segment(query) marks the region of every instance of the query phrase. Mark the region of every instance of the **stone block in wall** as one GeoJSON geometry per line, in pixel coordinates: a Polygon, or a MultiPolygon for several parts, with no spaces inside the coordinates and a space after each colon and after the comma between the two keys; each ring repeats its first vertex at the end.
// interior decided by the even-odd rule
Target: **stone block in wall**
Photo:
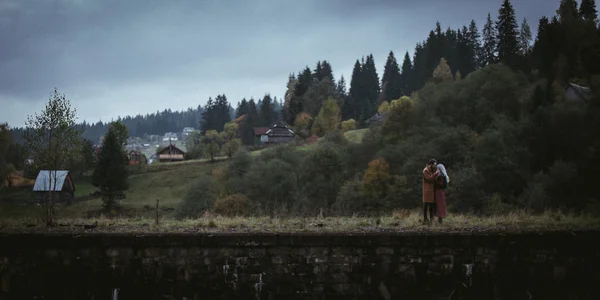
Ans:
{"type": "Polygon", "coordinates": [[[375,249],[375,253],[377,256],[386,255],[391,256],[389,255],[394,255],[394,248],[392,247],[378,247],[375,249]]]}

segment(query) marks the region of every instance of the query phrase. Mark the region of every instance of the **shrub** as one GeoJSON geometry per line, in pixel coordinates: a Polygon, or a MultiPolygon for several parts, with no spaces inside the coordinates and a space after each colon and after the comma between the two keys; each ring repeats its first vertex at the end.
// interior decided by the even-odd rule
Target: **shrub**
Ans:
{"type": "Polygon", "coordinates": [[[304,162],[300,170],[299,189],[309,202],[308,205],[312,213],[316,212],[320,209],[328,210],[330,209],[343,182],[345,167],[343,155],[338,146],[332,143],[322,143],[315,150],[310,152],[304,162]]]}
{"type": "Polygon", "coordinates": [[[346,120],[341,123],[341,127],[343,131],[348,131],[356,129],[356,121],[353,119],[349,119],[347,120],[346,120]]]}
{"type": "Polygon", "coordinates": [[[384,114],[390,111],[390,107],[391,109],[389,102],[385,101],[384,101],[379,105],[378,110],[378,111],[380,114],[384,114]]]}
{"type": "Polygon", "coordinates": [[[332,132],[330,132],[326,134],[324,138],[324,142],[328,142],[337,145],[345,145],[349,142],[348,141],[342,132],[338,130],[332,132]]]}
{"type": "Polygon", "coordinates": [[[379,211],[385,207],[385,203],[383,203],[388,193],[388,187],[390,183],[391,177],[389,173],[389,165],[386,160],[381,157],[370,162],[361,182],[360,190],[360,194],[367,199],[369,204],[367,209],[373,211],[379,211]]]}
{"type": "Polygon", "coordinates": [[[499,215],[506,214],[516,209],[511,205],[504,202],[500,193],[496,193],[484,198],[484,205],[483,212],[488,215],[492,216],[495,215],[499,215]]]}
{"type": "Polygon", "coordinates": [[[234,194],[226,197],[218,199],[214,204],[214,212],[220,215],[229,217],[242,216],[247,214],[249,209],[249,201],[248,197],[242,194],[234,194]]]}
{"type": "Polygon", "coordinates": [[[268,161],[260,161],[255,163],[244,177],[244,191],[248,196],[255,211],[260,214],[274,214],[282,205],[287,205],[289,201],[292,201],[293,195],[297,185],[297,175],[295,166],[279,158],[274,158],[268,161]]]}
{"type": "Polygon", "coordinates": [[[337,215],[348,216],[361,211],[361,207],[365,205],[364,201],[365,198],[360,195],[360,181],[355,179],[347,181],[340,189],[335,202],[333,206],[333,210],[337,215]]]}
{"type": "Polygon", "coordinates": [[[180,219],[185,218],[195,218],[199,217],[213,206],[213,180],[207,175],[203,174],[191,183],[186,195],[176,208],[176,218],[180,219]]]}
{"type": "Polygon", "coordinates": [[[252,157],[245,151],[240,151],[234,154],[232,158],[229,162],[227,166],[227,174],[229,178],[235,177],[236,176],[241,177],[246,174],[252,163],[252,157]]]}
{"type": "Polygon", "coordinates": [[[533,176],[526,188],[519,198],[519,202],[528,208],[538,212],[550,209],[569,208],[583,209],[586,206],[585,199],[577,199],[577,197],[572,197],[574,182],[577,178],[577,170],[574,164],[565,163],[561,161],[556,161],[549,169],[547,173],[540,172],[533,176]]]}

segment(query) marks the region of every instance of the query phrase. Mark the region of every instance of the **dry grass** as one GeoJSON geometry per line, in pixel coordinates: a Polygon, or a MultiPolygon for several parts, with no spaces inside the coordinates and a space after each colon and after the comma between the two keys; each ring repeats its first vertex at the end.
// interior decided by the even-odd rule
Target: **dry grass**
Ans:
{"type": "Polygon", "coordinates": [[[304,232],[327,233],[375,233],[379,232],[402,233],[434,233],[438,232],[453,233],[507,233],[580,230],[600,230],[600,219],[596,218],[551,212],[534,216],[519,212],[508,214],[503,216],[483,217],[451,214],[441,225],[435,222],[431,225],[422,225],[419,212],[413,211],[406,214],[398,214],[375,218],[360,218],[356,217],[338,218],[334,217],[326,218],[274,218],[264,217],[242,218],[227,218],[216,216],[208,216],[198,219],[190,219],[178,221],[161,216],[159,224],[155,224],[155,219],[149,218],[138,218],[116,219],[103,218],[89,219],[58,219],[59,226],[48,228],[33,219],[15,219],[0,221],[0,232],[11,233],[39,232],[44,233],[91,233],[95,232],[136,233],[251,233],[299,233],[304,232]],[[84,229],[82,224],[92,224],[97,222],[98,226],[93,229],[84,229]]]}
{"type": "MultiPolygon", "coordinates": [[[[191,182],[202,174],[209,174],[213,168],[224,165],[221,159],[214,163],[205,160],[192,160],[187,162],[155,164],[147,166],[140,171],[130,176],[129,181],[130,187],[126,192],[126,199],[120,201],[123,210],[129,217],[143,217],[153,215],[157,199],[159,199],[161,211],[168,217],[172,215],[176,206],[184,197],[191,182]]],[[[0,192],[0,220],[7,219],[21,219],[25,218],[36,219],[40,214],[40,208],[36,205],[25,206],[23,202],[27,201],[32,202],[33,195],[30,189],[18,189],[0,192]]],[[[57,205],[56,216],[60,219],[74,219],[85,218],[90,214],[95,214],[101,210],[102,202],[100,198],[79,201],[67,206],[57,205]]],[[[86,196],[95,190],[89,179],[85,177],[75,182],[76,186],[76,197],[86,196]]]]}

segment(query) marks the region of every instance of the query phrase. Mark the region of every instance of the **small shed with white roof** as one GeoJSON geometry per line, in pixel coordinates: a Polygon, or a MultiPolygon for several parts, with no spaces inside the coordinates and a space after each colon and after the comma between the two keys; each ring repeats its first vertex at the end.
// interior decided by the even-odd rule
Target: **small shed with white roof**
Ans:
{"type": "Polygon", "coordinates": [[[54,202],[58,203],[62,202],[71,203],[74,199],[75,186],[70,172],[66,170],[41,170],[36,179],[33,189],[36,201],[50,201],[51,193],[54,190],[55,194],[54,202]]]}

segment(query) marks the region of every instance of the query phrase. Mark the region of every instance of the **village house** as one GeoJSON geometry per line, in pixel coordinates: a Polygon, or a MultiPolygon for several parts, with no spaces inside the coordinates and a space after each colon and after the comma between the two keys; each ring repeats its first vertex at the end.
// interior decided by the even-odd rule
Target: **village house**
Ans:
{"type": "Polygon", "coordinates": [[[183,129],[182,134],[182,138],[185,139],[185,137],[189,136],[191,133],[195,131],[196,130],[192,127],[186,127],[184,128],[183,129]]]}
{"type": "Polygon", "coordinates": [[[590,99],[591,95],[590,90],[588,87],[584,87],[573,83],[568,83],[565,87],[565,98],[570,101],[573,101],[586,103],[590,99]]]}
{"type": "Polygon", "coordinates": [[[41,202],[50,200],[52,190],[55,192],[55,203],[66,203],[70,204],[74,199],[75,186],[70,172],[66,170],[41,170],[38,175],[34,184],[33,189],[35,200],[41,202]]]}
{"type": "Polygon", "coordinates": [[[174,145],[173,144],[169,144],[168,146],[158,151],[157,150],[157,154],[159,162],[166,162],[183,161],[185,156],[185,151],[182,150],[178,148],[174,145]]]}
{"type": "Polygon", "coordinates": [[[144,163],[147,161],[146,157],[142,152],[134,150],[132,150],[127,153],[128,159],[128,164],[131,165],[137,165],[141,163],[143,164],[144,163]]]}
{"type": "Polygon", "coordinates": [[[276,124],[270,127],[256,127],[254,128],[255,145],[261,145],[278,144],[290,142],[294,141],[296,139],[296,135],[288,126],[281,124],[276,124]]]}

